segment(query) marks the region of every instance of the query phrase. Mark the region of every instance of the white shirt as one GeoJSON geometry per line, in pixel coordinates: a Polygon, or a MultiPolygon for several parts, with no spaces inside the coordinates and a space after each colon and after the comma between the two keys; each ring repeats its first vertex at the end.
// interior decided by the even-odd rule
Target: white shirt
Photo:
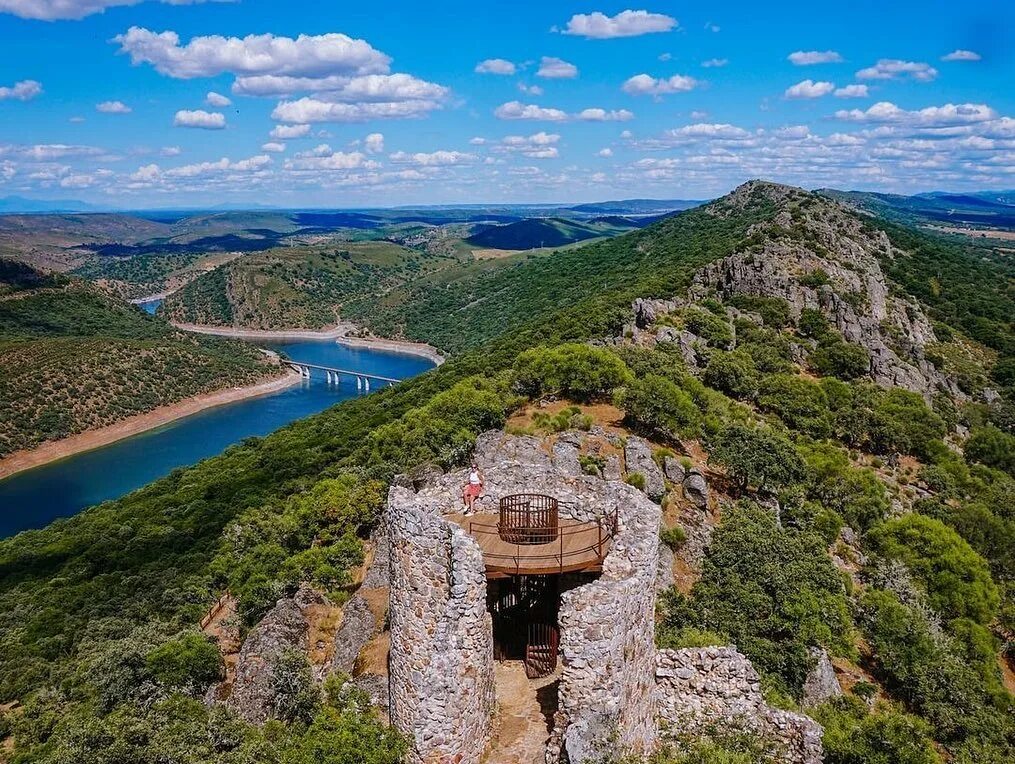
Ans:
{"type": "Polygon", "coordinates": [[[482,481],[478,472],[479,471],[472,471],[469,476],[469,483],[473,485],[480,485],[482,481]]]}

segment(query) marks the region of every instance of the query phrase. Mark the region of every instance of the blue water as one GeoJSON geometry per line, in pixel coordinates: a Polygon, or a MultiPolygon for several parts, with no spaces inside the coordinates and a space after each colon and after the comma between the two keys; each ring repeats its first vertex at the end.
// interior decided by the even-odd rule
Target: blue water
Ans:
{"type": "MultiPolygon", "coordinates": [[[[191,465],[251,436],[263,436],[293,421],[321,411],[338,402],[360,394],[354,380],[344,379],[337,385],[326,383],[323,371],[313,371],[311,379],[277,393],[216,407],[118,442],[21,473],[0,482],[0,539],[26,529],[43,527],[56,518],[70,516],[88,506],[126,494],[182,466],[191,465]]],[[[329,340],[273,343],[257,343],[298,360],[401,379],[416,375],[432,367],[432,363],[424,358],[373,350],[344,348],[329,340]]]]}
{"type": "Polygon", "coordinates": [[[154,299],[136,303],[136,305],[149,314],[154,314],[163,301],[161,298],[154,299]]]}

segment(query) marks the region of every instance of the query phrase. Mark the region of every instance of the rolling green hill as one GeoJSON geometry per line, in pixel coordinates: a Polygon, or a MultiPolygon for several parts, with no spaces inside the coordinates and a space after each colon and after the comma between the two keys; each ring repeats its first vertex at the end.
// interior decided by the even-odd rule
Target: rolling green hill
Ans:
{"type": "MultiPolygon", "coordinates": [[[[239,598],[246,627],[302,580],[333,582],[358,560],[348,549],[371,532],[386,484],[398,473],[461,464],[478,432],[504,426],[508,413],[543,396],[581,396],[621,406],[625,427],[676,453],[690,444],[729,478],[729,495],[698,580],[688,593],[670,589],[659,598],[658,641],[667,647],[736,643],[758,668],[768,702],[797,709],[811,648],[824,648],[854,673],[845,698],[805,710],[824,724],[827,762],[1007,763],[1015,754],[1012,696],[1001,684],[1002,640],[1015,631],[1015,528],[1010,395],[1015,376],[1010,354],[1015,299],[997,282],[983,301],[966,304],[963,297],[1009,275],[983,248],[953,244],[904,228],[885,226],[900,251],[886,255],[895,292],[916,292],[939,257],[949,262],[927,300],[943,336],[988,322],[1000,360],[991,369],[1004,400],[991,406],[957,397],[928,402],[916,394],[878,388],[837,370],[801,372],[787,343],[830,340],[819,314],[791,320],[785,305],[757,300],[736,315],[711,294],[662,325],[691,327],[704,338],[707,366],[699,379],[674,349],[609,343],[632,318],[631,300],[683,295],[697,269],[735,253],[761,252],[770,243],[819,255],[820,244],[805,226],[784,227],[788,202],[821,218],[819,197],[757,183],[709,205],[610,240],[481,272],[466,271],[436,287],[447,271],[357,305],[378,331],[396,330],[459,352],[443,366],[390,389],[349,401],[54,525],[0,543],[0,702],[20,700],[21,706],[0,718],[0,734],[10,734],[16,761],[56,764],[78,749],[116,751],[123,761],[171,754],[185,763],[359,761],[364,750],[384,764],[399,758],[357,696],[330,695],[259,730],[200,702],[218,663],[208,666],[195,625],[224,589],[239,598]],[[958,423],[972,430],[962,454],[946,433],[958,423]]],[[[677,760],[763,762],[764,741],[723,739],[719,730],[706,758],[677,760]]]]}
{"type": "Polygon", "coordinates": [[[486,226],[465,240],[470,244],[479,247],[507,250],[524,250],[553,247],[559,247],[594,238],[613,235],[637,227],[621,219],[614,219],[608,222],[585,223],[557,218],[530,218],[508,224],[486,226]]]}
{"type": "Polygon", "coordinates": [[[46,275],[19,263],[0,260],[0,405],[0,456],[111,423],[191,396],[280,374],[277,367],[267,365],[259,351],[242,343],[185,334],[85,282],[63,276],[46,275]]]}

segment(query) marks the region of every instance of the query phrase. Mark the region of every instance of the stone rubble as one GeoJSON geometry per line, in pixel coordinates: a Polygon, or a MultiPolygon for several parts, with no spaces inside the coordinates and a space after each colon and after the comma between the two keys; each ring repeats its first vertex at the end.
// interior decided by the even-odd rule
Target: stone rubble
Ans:
{"type": "Polygon", "coordinates": [[[629,436],[624,449],[625,460],[628,475],[639,474],[644,477],[644,493],[653,501],[657,503],[661,501],[665,493],[665,481],[662,471],[653,458],[652,450],[648,442],[638,436],[629,436]]]}
{"type": "Polygon", "coordinates": [[[779,761],[788,764],[820,764],[823,759],[821,726],[806,716],[768,706],[762,695],[759,676],[750,661],[733,646],[659,650],[656,657],[656,699],[662,737],[684,733],[707,734],[716,729],[727,732],[742,732],[758,737],[769,745],[779,761]]]}

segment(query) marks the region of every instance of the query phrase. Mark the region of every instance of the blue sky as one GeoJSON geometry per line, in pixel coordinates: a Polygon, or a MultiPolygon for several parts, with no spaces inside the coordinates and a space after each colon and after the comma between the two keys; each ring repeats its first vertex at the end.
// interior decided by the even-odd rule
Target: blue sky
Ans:
{"type": "Polygon", "coordinates": [[[754,176],[800,185],[904,192],[1015,187],[1015,2],[696,3],[384,2],[369,4],[257,0],[218,2],[135,0],[0,0],[0,195],[77,199],[122,208],[239,203],[334,207],[425,203],[582,201],[623,197],[700,198],[718,195],[754,176]]]}

